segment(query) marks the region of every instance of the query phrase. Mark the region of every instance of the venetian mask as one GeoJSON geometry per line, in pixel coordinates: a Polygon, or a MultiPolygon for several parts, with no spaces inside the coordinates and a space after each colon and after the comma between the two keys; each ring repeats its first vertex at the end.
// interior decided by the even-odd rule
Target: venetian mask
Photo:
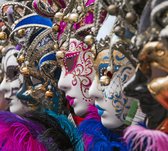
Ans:
{"type": "MultiPolygon", "coordinates": [[[[45,54],[51,51],[51,46],[53,46],[53,39],[51,32],[51,28],[47,29],[49,30],[45,30],[37,35],[31,44],[27,50],[26,48],[27,54],[25,55],[25,59],[20,68],[21,73],[24,75],[24,81],[23,85],[17,94],[18,98],[19,98],[25,101],[23,102],[34,109],[51,109],[57,112],[58,107],[58,103],[61,97],[60,96],[60,92],[55,89],[57,88],[56,83],[52,82],[53,80],[57,81],[59,77],[60,73],[60,68],[58,69],[56,64],[49,64],[47,58],[48,57],[41,59],[43,60],[40,64],[39,62],[41,57],[45,54]],[[43,68],[41,68],[42,63],[43,64],[44,64],[43,68]]],[[[18,60],[20,60],[19,57],[18,60]]]]}
{"type": "Polygon", "coordinates": [[[134,72],[134,68],[133,67],[127,58],[122,54],[117,51],[114,51],[113,58],[113,72],[109,71],[109,65],[111,60],[108,53],[110,49],[106,49],[106,50],[101,51],[94,62],[94,66],[96,70],[96,75],[92,84],[89,91],[90,97],[94,98],[95,100],[95,105],[98,109],[98,113],[101,117],[102,124],[107,128],[112,129],[119,127],[124,124],[124,120],[130,106],[130,102],[124,94],[123,91],[123,86],[130,78],[134,72]],[[108,79],[104,79],[110,82],[109,83],[105,85],[104,85],[99,82],[102,81],[101,77],[105,76],[105,74],[108,79]]]}
{"type": "MultiPolygon", "coordinates": [[[[8,108],[8,102],[9,101],[5,100],[4,95],[4,91],[0,91],[0,110],[7,110],[8,108]]],[[[0,84],[2,82],[3,76],[3,72],[1,68],[1,63],[0,66],[0,84]]]]}
{"type": "MultiPolygon", "coordinates": [[[[39,74],[40,78],[32,74],[28,76],[29,77],[24,76],[24,81],[22,86],[20,90],[18,91],[17,96],[18,98],[23,100],[25,104],[33,109],[47,109],[54,110],[56,113],[58,110],[58,103],[60,98],[59,94],[60,95],[54,87],[49,88],[48,83],[45,83],[45,80],[39,74]],[[51,92],[49,97],[46,97],[46,93],[47,89],[50,89],[50,93],[51,92]]],[[[54,71],[55,76],[56,74],[55,78],[58,79],[57,75],[58,76],[60,72],[58,69],[54,71]]],[[[40,71],[37,66],[35,70],[33,70],[37,73],[40,73],[40,71]]]]}
{"type": "Polygon", "coordinates": [[[69,51],[66,52],[62,64],[62,70],[60,78],[58,82],[58,87],[65,92],[66,98],[68,101],[70,106],[73,107],[75,114],[79,116],[84,116],[87,112],[89,104],[93,104],[94,100],[90,98],[88,93],[90,86],[91,86],[95,71],[94,71],[91,54],[90,49],[90,47],[86,45],[86,44],[75,39],[71,39],[70,42],[69,51]]]}
{"type": "Polygon", "coordinates": [[[23,82],[23,78],[21,74],[20,75],[18,68],[18,64],[15,55],[17,55],[18,51],[14,49],[10,50],[9,50],[4,57],[2,63],[2,67],[4,74],[3,80],[2,81],[0,85],[0,90],[4,92],[4,97],[9,103],[9,108],[11,112],[18,114],[22,114],[29,110],[28,109],[28,108],[21,103],[21,102],[16,96],[17,91],[19,90],[23,82]]]}
{"type": "Polygon", "coordinates": [[[153,42],[151,42],[147,43],[141,51],[139,55],[139,59],[141,64],[141,70],[145,73],[150,73],[149,81],[148,84],[148,88],[151,94],[158,100],[160,104],[167,109],[168,108],[167,93],[167,73],[168,69],[167,62],[167,48],[165,43],[157,41],[153,42]],[[146,71],[145,69],[146,67],[146,71]]]}

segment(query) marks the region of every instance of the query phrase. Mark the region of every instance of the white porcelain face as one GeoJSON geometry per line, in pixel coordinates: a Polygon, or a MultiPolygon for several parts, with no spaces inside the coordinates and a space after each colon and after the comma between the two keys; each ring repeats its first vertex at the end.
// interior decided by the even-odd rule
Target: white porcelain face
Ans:
{"type": "Polygon", "coordinates": [[[66,54],[63,60],[62,70],[60,78],[58,83],[58,87],[65,92],[66,96],[66,98],[71,106],[73,107],[74,111],[77,116],[84,116],[87,112],[89,104],[93,104],[94,100],[90,98],[88,92],[91,85],[95,73],[92,60],[90,49],[86,44],[75,39],[71,39],[70,44],[70,51],[66,52],[66,54]]]}
{"type": "Polygon", "coordinates": [[[133,74],[134,73],[134,69],[132,65],[130,63],[127,58],[120,54],[121,55],[115,55],[115,59],[116,59],[114,66],[115,71],[111,77],[111,79],[110,84],[106,86],[102,86],[100,83],[100,78],[103,74],[103,73],[107,68],[109,64],[108,50],[103,50],[98,56],[95,62],[96,75],[93,82],[91,87],[90,88],[89,93],[90,97],[94,98],[95,100],[95,104],[98,110],[98,113],[101,117],[102,124],[107,128],[109,129],[113,129],[119,127],[123,125],[124,119],[130,106],[130,102],[123,93],[122,87],[130,78],[133,74]],[[118,62],[122,62],[123,66],[122,64],[118,62]]]}
{"type": "MultiPolygon", "coordinates": [[[[5,100],[4,95],[4,91],[0,91],[0,111],[5,110],[9,109],[8,108],[8,102],[9,101],[5,100]]],[[[1,66],[2,66],[0,63],[0,84],[2,82],[3,76],[3,71],[1,66]]]]}
{"type": "Polygon", "coordinates": [[[3,58],[2,66],[4,73],[4,75],[2,83],[0,85],[0,90],[3,91],[4,91],[4,97],[9,103],[9,108],[11,112],[18,114],[20,114],[20,115],[28,111],[28,108],[21,103],[21,102],[16,96],[17,91],[20,89],[21,85],[23,82],[23,76],[19,73],[18,64],[15,56],[13,55],[19,52],[18,51],[14,49],[10,50],[9,50],[3,58]]]}

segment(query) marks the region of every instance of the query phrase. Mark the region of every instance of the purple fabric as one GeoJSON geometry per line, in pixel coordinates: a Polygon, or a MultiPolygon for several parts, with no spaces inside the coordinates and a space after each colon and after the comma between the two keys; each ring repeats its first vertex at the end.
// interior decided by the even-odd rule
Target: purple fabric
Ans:
{"type": "Polygon", "coordinates": [[[59,28],[57,39],[58,37],[58,40],[60,40],[62,35],[63,34],[65,29],[67,25],[67,23],[63,21],[61,21],[59,28]]]}
{"type": "Polygon", "coordinates": [[[88,0],[85,5],[85,6],[89,6],[95,2],[95,0],[88,0]]]}
{"type": "Polygon", "coordinates": [[[16,50],[19,50],[17,51],[21,50],[22,46],[18,44],[17,46],[16,44],[16,50]]]}
{"type": "MultiPolygon", "coordinates": [[[[94,16],[93,12],[89,11],[83,20],[78,23],[75,23],[73,27],[74,27],[75,30],[79,29],[81,27],[88,24],[92,24],[94,21],[94,16]],[[83,24],[84,22],[84,25],[83,24]]],[[[88,0],[85,5],[88,6],[89,6],[95,2],[95,0],[88,0]]]]}
{"type": "Polygon", "coordinates": [[[35,10],[39,15],[50,18],[50,17],[54,17],[53,16],[48,14],[49,13],[42,12],[38,7],[38,6],[37,2],[38,4],[37,0],[34,0],[32,4],[35,10]]]}
{"type": "Polygon", "coordinates": [[[11,26],[13,24],[15,20],[14,19],[13,14],[14,12],[12,6],[10,6],[7,10],[7,14],[8,22],[11,26]]]}
{"type": "Polygon", "coordinates": [[[7,14],[13,14],[13,10],[12,6],[7,9],[7,14]]]}
{"type": "Polygon", "coordinates": [[[94,16],[93,12],[88,12],[86,16],[82,21],[78,23],[75,23],[73,27],[74,27],[75,31],[76,30],[83,26],[88,24],[92,24],[94,21],[94,16]],[[81,22],[85,22],[83,23],[85,24],[81,26],[81,22]]]}

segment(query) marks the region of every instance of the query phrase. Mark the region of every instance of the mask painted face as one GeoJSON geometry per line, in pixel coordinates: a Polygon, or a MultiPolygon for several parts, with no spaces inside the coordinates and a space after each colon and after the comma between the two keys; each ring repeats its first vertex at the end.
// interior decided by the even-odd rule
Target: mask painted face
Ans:
{"type": "Polygon", "coordinates": [[[91,86],[95,71],[94,71],[91,54],[90,49],[89,47],[82,42],[79,41],[75,39],[71,39],[70,44],[70,51],[67,52],[63,60],[62,70],[60,78],[58,83],[58,87],[65,92],[66,96],[66,100],[67,99],[69,103],[74,109],[75,114],[79,116],[84,116],[87,112],[88,106],[91,102],[92,105],[94,101],[90,98],[88,93],[90,86],[91,86]]]}
{"type": "Polygon", "coordinates": [[[109,65],[109,58],[108,51],[110,50],[103,50],[103,51],[99,53],[94,63],[95,68],[97,72],[91,87],[89,91],[90,97],[95,98],[95,104],[98,109],[98,112],[101,117],[101,120],[104,126],[110,129],[116,128],[121,126],[123,123],[126,114],[130,106],[130,103],[126,97],[123,93],[122,87],[130,78],[134,72],[134,69],[128,60],[120,53],[114,53],[114,68],[114,72],[115,73],[111,74],[107,72],[107,68],[109,65]],[[105,86],[101,85],[100,83],[100,79],[106,72],[111,78],[109,85],[105,86]]]}
{"type": "Polygon", "coordinates": [[[2,82],[0,86],[0,90],[3,91],[4,91],[4,98],[11,103],[9,103],[9,108],[11,112],[18,114],[22,114],[29,110],[28,109],[28,108],[21,103],[21,102],[16,96],[17,91],[19,90],[23,81],[23,78],[21,74],[19,74],[18,65],[17,60],[16,62],[16,57],[13,55],[19,53],[14,49],[12,49],[7,52],[3,59],[3,63],[2,66],[4,73],[4,77],[2,82]]]}
{"type": "MultiPolygon", "coordinates": [[[[8,101],[4,99],[4,91],[0,91],[0,110],[7,110],[8,108],[8,101]]],[[[1,68],[1,63],[0,66],[0,84],[2,82],[3,78],[3,72],[1,68]]]]}

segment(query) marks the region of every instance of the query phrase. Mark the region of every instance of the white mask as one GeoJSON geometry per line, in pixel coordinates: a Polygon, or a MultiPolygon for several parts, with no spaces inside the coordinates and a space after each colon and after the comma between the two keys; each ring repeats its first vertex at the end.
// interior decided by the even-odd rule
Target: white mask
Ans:
{"type": "Polygon", "coordinates": [[[108,49],[104,50],[98,54],[97,58],[94,64],[96,64],[95,66],[96,72],[97,72],[91,87],[90,88],[89,93],[90,97],[95,98],[95,104],[98,109],[98,112],[101,117],[102,124],[107,128],[109,129],[113,129],[122,126],[124,122],[125,117],[130,106],[130,102],[123,93],[122,87],[130,78],[133,74],[134,73],[134,69],[133,67],[128,60],[128,59],[122,56],[118,57],[122,60],[122,64],[124,64],[124,66],[118,66],[116,62],[115,70],[116,68],[116,70],[112,76],[111,80],[109,85],[105,86],[101,86],[99,80],[101,75],[102,77],[104,70],[106,70],[109,64],[108,49]]]}
{"type": "Polygon", "coordinates": [[[60,78],[58,83],[58,87],[65,92],[67,100],[68,100],[69,104],[73,107],[74,111],[77,116],[83,116],[87,113],[89,104],[93,104],[94,102],[89,96],[88,92],[92,82],[94,75],[95,72],[93,66],[90,49],[86,44],[75,39],[71,39],[70,44],[70,51],[66,52],[66,54],[63,60],[62,70],[60,78]]]}
{"type": "Polygon", "coordinates": [[[18,64],[15,56],[13,55],[18,53],[18,51],[14,49],[12,49],[7,52],[3,59],[2,65],[4,72],[4,76],[1,84],[0,85],[0,90],[3,91],[4,91],[4,98],[10,102],[9,104],[9,108],[11,112],[18,114],[20,114],[20,115],[28,111],[28,108],[24,105],[21,102],[16,96],[17,91],[19,90],[23,82],[23,76],[19,73],[18,64]]]}

